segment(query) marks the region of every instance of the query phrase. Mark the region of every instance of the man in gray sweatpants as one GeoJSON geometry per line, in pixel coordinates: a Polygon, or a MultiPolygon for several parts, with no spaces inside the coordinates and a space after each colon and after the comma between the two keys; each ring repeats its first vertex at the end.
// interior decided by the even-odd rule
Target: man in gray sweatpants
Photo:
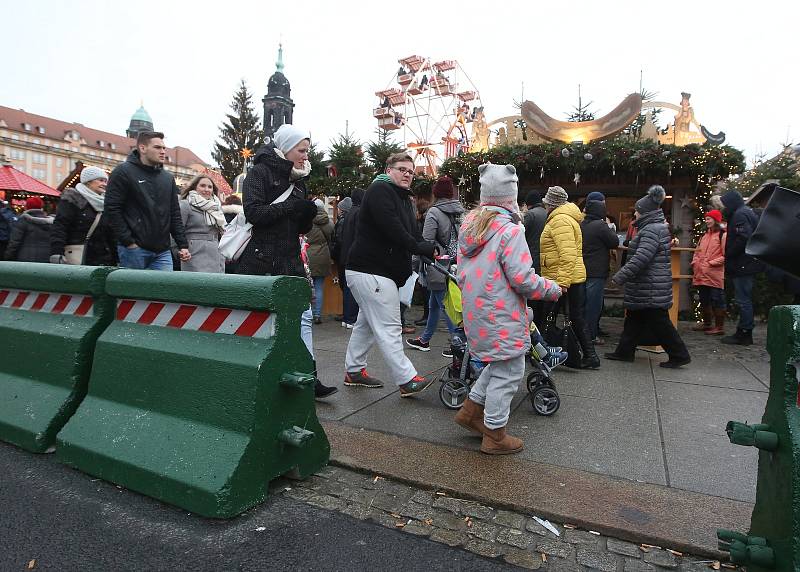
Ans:
{"type": "Polygon", "coordinates": [[[420,377],[410,360],[404,355],[400,309],[399,288],[411,277],[411,254],[417,254],[431,258],[434,253],[434,243],[422,240],[412,207],[410,188],[414,173],[413,160],[404,152],[388,157],[386,172],[376,177],[365,193],[357,223],[356,236],[348,257],[345,277],[360,310],[349,341],[345,361],[345,385],[352,387],[382,387],[382,382],[370,376],[366,370],[366,357],[373,344],[377,342],[402,397],[409,397],[424,391],[433,381],[420,377]]]}

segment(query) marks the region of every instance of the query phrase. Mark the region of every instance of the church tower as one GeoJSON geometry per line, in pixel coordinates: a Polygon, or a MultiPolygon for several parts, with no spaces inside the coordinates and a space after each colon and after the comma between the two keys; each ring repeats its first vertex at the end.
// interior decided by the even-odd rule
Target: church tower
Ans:
{"type": "Polygon", "coordinates": [[[130,138],[136,139],[139,133],[145,131],[154,131],[153,121],[147,111],[142,106],[135,112],[131,118],[129,126],[125,134],[130,138]]]}
{"type": "Polygon", "coordinates": [[[270,78],[268,84],[268,92],[262,100],[264,107],[264,136],[272,138],[276,130],[283,124],[291,124],[292,122],[294,104],[290,96],[291,91],[289,82],[283,74],[282,45],[279,45],[278,58],[276,65],[276,71],[270,78]]]}

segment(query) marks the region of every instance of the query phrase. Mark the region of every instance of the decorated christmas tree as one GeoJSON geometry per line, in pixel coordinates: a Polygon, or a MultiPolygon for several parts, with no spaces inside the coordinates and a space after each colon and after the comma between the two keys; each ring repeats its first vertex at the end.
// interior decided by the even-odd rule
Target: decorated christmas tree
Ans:
{"type": "Polygon", "coordinates": [[[225,115],[226,119],[220,127],[220,136],[212,151],[212,157],[217,163],[222,174],[228,182],[232,182],[234,178],[242,172],[248,153],[243,151],[248,150],[252,154],[262,141],[262,134],[259,117],[256,113],[252,101],[252,96],[243,79],[230,106],[232,112],[225,115]]]}

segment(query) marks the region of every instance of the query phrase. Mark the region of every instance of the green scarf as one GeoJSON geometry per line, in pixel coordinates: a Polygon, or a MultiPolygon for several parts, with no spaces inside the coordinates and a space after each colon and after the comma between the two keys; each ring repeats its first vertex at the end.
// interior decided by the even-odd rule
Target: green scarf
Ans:
{"type": "Polygon", "coordinates": [[[389,175],[384,173],[377,175],[373,181],[374,182],[380,181],[382,182],[393,183],[393,181],[389,175]]]}

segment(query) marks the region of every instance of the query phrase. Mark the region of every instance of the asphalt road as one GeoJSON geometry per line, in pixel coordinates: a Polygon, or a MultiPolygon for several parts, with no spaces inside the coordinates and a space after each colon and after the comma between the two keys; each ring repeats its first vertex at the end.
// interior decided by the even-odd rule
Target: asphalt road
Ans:
{"type": "Polygon", "coordinates": [[[457,549],[337,513],[319,509],[280,495],[271,497],[266,503],[239,517],[225,521],[201,518],[88,476],[59,464],[52,455],[34,455],[0,442],[0,571],[25,571],[34,559],[33,570],[83,571],[108,570],[235,570],[239,571],[278,570],[460,570],[481,571],[508,570],[513,567],[457,549]]]}

